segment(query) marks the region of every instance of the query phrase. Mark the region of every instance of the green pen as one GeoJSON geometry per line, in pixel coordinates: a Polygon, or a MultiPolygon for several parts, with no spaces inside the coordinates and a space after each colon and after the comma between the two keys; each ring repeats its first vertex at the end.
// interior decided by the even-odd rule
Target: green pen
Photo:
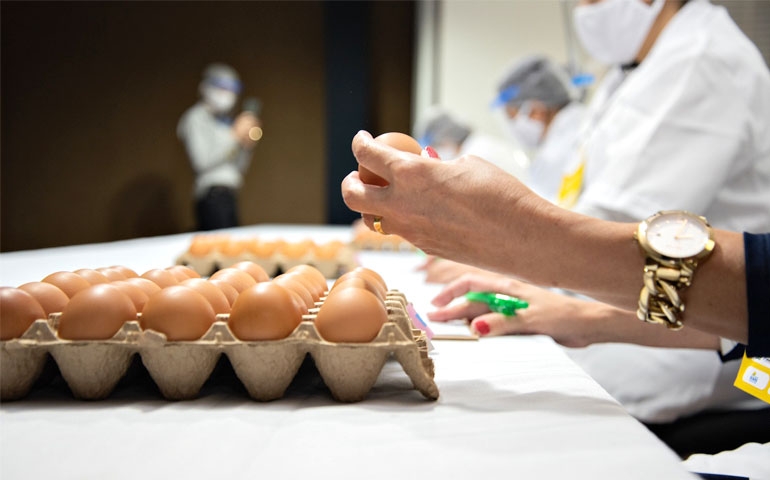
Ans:
{"type": "Polygon", "coordinates": [[[470,301],[486,303],[493,312],[501,313],[507,316],[512,316],[516,315],[516,311],[527,308],[529,303],[521,299],[503,294],[488,292],[467,292],[464,297],[470,301]]]}

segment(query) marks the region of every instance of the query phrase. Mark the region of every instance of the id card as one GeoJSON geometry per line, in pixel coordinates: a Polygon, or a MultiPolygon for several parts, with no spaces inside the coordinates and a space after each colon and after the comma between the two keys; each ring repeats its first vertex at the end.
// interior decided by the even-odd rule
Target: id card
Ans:
{"type": "Polygon", "coordinates": [[[734,386],[767,403],[770,403],[770,358],[766,357],[748,358],[745,353],[737,376],[734,383],[734,386]]]}

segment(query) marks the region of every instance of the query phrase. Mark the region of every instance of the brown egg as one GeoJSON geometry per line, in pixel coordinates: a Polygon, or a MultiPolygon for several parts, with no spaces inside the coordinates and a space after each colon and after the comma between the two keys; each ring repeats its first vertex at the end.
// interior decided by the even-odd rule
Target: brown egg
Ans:
{"type": "Polygon", "coordinates": [[[352,272],[365,275],[375,281],[387,292],[387,286],[382,276],[373,270],[368,268],[359,266],[352,270],[352,272]]]}
{"type": "Polygon", "coordinates": [[[340,342],[361,343],[370,342],[376,337],[383,325],[388,319],[386,306],[378,299],[376,295],[365,289],[351,287],[340,289],[329,295],[319,309],[315,322],[316,329],[322,338],[331,342],[340,342]]]}
{"type": "MultiPolygon", "coordinates": [[[[416,140],[408,135],[397,132],[388,132],[378,136],[374,139],[399,150],[419,155],[423,149],[416,140]]],[[[360,180],[367,184],[382,186],[387,186],[388,182],[384,179],[371,171],[363,167],[359,164],[358,168],[360,180]]]]}
{"type": "Polygon", "coordinates": [[[160,291],[161,287],[154,282],[145,278],[137,277],[125,279],[125,281],[129,283],[137,286],[143,290],[148,296],[148,297],[160,291]]]}
{"type": "Polygon", "coordinates": [[[61,312],[69,301],[69,297],[58,287],[50,283],[42,282],[30,282],[17,287],[25,291],[33,296],[42,307],[46,314],[46,316],[52,313],[61,312]]]}
{"type": "Polygon", "coordinates": [[[296,273],[300,273],[307,278],[310,278],[321,290],[322,295],[328,288],[326,277],[314,266],[303,264],[292,267],[285,272],[291,274],[296,273]]]}
{"type": "Polygon", "coordinates": [[[103,274],[93,269],[80,269],[74,271],[75,274],[79,275],[88,281],[90,285],[94,285],[98,284],[109,283],[110,279],[103,274]]]}
{"type": "Polygon", "coordinates": [[[125,280],[128,278],[122,271],[116,268],[108,267],[101,267],[96,269],[96,271],[102,274],[110,280],[111,282],[125,280]]]}
{"type": "Polygon", "coordinates": [[[97,284],[80,291],[72,297],[63,311],[59,321],[58,334],[59,338],[74,340],[105,340],[113,337],[126,321],[135,320],[137,316],[137,310],[132,300],[118,288],[110,284],[97,284]]]}
{"type": "Polygon", "coordinates": [[[286,257],[292,259],[297,259],[302,257],[308,254],[313,244],[306,241],[300,242],[286,243],[279,247],[279,252],[286,257]]]}
{"type": "Polygon", "coordinates": [[[131,299],[137,311],[140,312],[143,308],[149,296],[140,286],[126,280],[119,280],[109,283],[117,288],[131,299]]]}
{"type": "Polygon", "coordinates": [[[164,288],[171,286],[178,285],[179,281],[175,275],[170,271],[163,269],[152,269],[143,273],[141,277],[152,281],[158,285],[159,287],[164,288]]]}
{"type": "Polygon", "coordinates": [[[231,306],[227,297],[220,288],[208,281],[201,278],[190,278],[181,282],[180,285],[191,288],[204,296],[208,300],[216,314],[226,314],[230,312],[231,306]]]}
{"type": "Polygon", "coordinates": [[[276,242],[263,241],[258,239],[255,239],[247,243],[247,251],[259,258],[270,258],[275,252],[278,246],[276,242]]]}
{"type": "Polygon", "coordinates": [[[241,292],[231,311],[228,324],[233,334],[238,338],[245,341],[275,340],[285,338],[291,334],[302,321],[302,312],[296,308],[294,301],[289,290],[273,282],[261,282],[248,289],[241,292]]]}
{"type": "Polygon", "coordinates": [[[213,285],[214,285],[221,290],[227,299],[230,306],[232,306],[240,293],[232,285],[222,280],[212,279],[207,280],[213,285]]]}
{"type": "Polygon", "coordinates": [[[70,299],[79,291],[91,286],[89,282],[84,278],[72,272],[60,271],[51,274],[42,279],[42,282],[53,284],[62,290],[70,299]]]}
{"type": "Polygon", "coordinates": [[[336,259],[339,253],[344,247],[344,243],[340,241],[332,241],[324,244],[316,245],[313,252],[315,257],[319,259],[327,260],[331,260],[336,259]]]}
{"type": "Polygon", "coordinates": [[[121,265],[114,265],[109,267],[105,267],[106,269],[117,270],[123,274],[126,278],[136,278],[140,276],[133,270],[125,266],[121,265]]]}
{"type": "Polygon", "coordinates": [[[350,276],[343,279],[342,277],[336,281],[329,293],[330,296],[343,289],[348,288],[359,288],[367,290],[374,294],[380,301],[384,302],[385,298],[380,289],[367,279],[360,276],[350,276]]]}
{"type": "Polygon", "coordinates": [[[166,268],[165,270],[167,270],[171,272],[179,282],[181,282],[190,278],[202,278],[196,271],[189,267],[184,265],[175,265],[166,268]]]}
{"type": "Polygon", "coordinates": [[[284,275],[286,274],[275,277],[272,282],[294,291],[300,295],[304,303],[308,309],[315,307],[315,301],[313,296],[304,284],[296,275],[284,275]]]}
{"type": "Polygon", "coordinates": [[[225,235],[197,235],[192,238],[190,246],[187,252],[194,256],[205,256],[210,255],[220,248],[220,246],[229,241],[229,237],[225,235]]]}
{"type": "Polygon", "coordinates": [[[296,308],[300,311],[301,315],[305,315],[309,313],[309,309],[305,301],[301,295],[297,291],[293,290],[287,288],[287,289],[292,297],[294,303],[296,308]]]}
{"type": "Polygon", "coordinates": [[[298,271],[291,272],[287,272],[282,275],[298,281],[306,288],[311,295],[314,302],[318,301],[325,292],[325,283],[323,288],[312,278],[308,275],[298,271]]]}
{"type": "Polygon", "coordinates": [[[367,284],[367,289],[371,290],[373,289],[377,291],[377,296],[382,299],[386,298],[387,290],[375,277],[364,271],[357,268],[340,276],[335,282],[332,287],[333,291],[337,285],[351,278],[362,278],[367,284]]]}
{"type": "Polygon", "coordinates": [[[10,287],[0,287],[0,340],[4,341],[16,338],[21,337],[36,319],[46,319],[46,314],[43,308],[35,298],[29,293],[21,289],[10,287]]]}
{"type": "Polygon", "coordinates": [[[226,268],[216,271],[210,278],[210,280],[221,280],[232,285],[239,293],[248,288],[254,286],[257,282],[251,275],[244,271],[236,268],[226,268]]]}
{"type": "Polygon", "coordinates": [[[168,341],[193,341],[201,338],[216,320],[216,315],[211,305],[203,295],[187,286],[175,285],[163,289],[149,298],[142,312],[140,323],[143,329],[150,329],[165,334],[168,341]]]}
{"type": "Polygon", "coordinates": [[[230,239],[229,241],[223,243],[220,248],[221,253],[226,256],[231,257],[237,257],[242,255],[246,250],[248,245],[248,241],[234,239],[230,239]]]}
{"type": "Polygon", "coordinates": [[[233,268],[245,271],[247,273],[258,282],[269,281],[270,277],[263,268],[259,265],[253,262],[249,261],[242,261],[234,264],[229,268],[233,268]]]}

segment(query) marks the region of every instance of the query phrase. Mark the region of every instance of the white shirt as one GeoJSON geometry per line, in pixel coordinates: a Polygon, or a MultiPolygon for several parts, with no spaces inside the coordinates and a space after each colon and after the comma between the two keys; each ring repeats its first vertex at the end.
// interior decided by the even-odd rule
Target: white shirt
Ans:
{"type": "Polygon", "coordinates": [[[580,137],[581,126],[585,112],[585,106],[579,102],[571,102],[562,108],[555,116],[551,122],[544,138],[530,162],[528,186],[537,194],[550,201],[555,202],[561,181],[561,174],[570,162],[577,154],[580,137]]]}
{"type": "Polygon", "coordinates": [[[724,9],[702,1],[690,1],[670,21],[643,62],[621,84],[584,147],[586,165],[583,191],[575,208],[579,212],[611,220],[638,221],[661,209],[684,209],[706,216],[714,227],[757,232],[770,231],[770,74],[758,50],[738,28],[724,9]]]}
{"type": "MultiPolygon", "coordinates": [[[[638,221],[662,209],[684,209],[706,216],[714,227],[741,231],[770,232],[770,74],[756,47],[741,33],[724,8],[702,1],[691,0],[670,21],[645,59],[612,93],[583,150],[585,165],[583,191],[574,210],[609,220],[638,221]]],[[[570,356],[635,416],[645,421],[664,422],[708,408],[756,408],[763,404],[732,386],[738,362],[720,363],[716,352],[680,349],[667,349],[611,344],[570,351],[570,356]]]]}
{"type": "Polygon", "coordinates": [[[250,161],[250,152],[240,147],[232,132],[231,126],[223,122],[211,113],[203,103],[199,102],[184,113],[179,122],[177,129],[177,135],[184,143],[193,168],[196,173],[195,188],[196,196],[202,196],[210,187],[221,186],[237,189],[241,187],[243,174],[248,168],[250,161]]]}

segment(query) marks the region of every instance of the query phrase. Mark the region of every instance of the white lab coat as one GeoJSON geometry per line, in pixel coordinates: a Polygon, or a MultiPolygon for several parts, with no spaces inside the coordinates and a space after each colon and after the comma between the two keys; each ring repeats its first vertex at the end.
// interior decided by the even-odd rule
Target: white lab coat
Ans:
{"type": "Polygon", "coordinates": [[[529,168],[527,185],[537,194],[555,203],[561,181],[561,174],[565,168],[577,154],[583,117],[585,113],[585,106],[579,102],[571,102],[560,110],[553,119],[546,133],[545,137],[533,156],[529,168]]]}
{"type": "Polygon", "coordinates": [[[478,156],[494,164],[508,173],[516,177],[523,182],[527,182],[527,173],[529,162],[527,155],[521,150],[513,147],[507,143],[492,136],[476,132],[472,132],[463,142],[457,155],[457,157],[467,154],[478,156]]]}
{"type": "MultiPolygon", "coordinates": [[[[706,216],[714,227],[739,231],[770,232],[770,74],[760,54],[729,17],[725,9],[699,0],[690,0],[667,25],[645,60],[608,97],[608,101],[583,147],[584,168],[583,189],[574,210],[609,220],[638,221],[661,209],[684,209],[706,216]]],[[[664,422],[708,408],[757,408],[761,403],[732,386],[739,362],[721,363],[715,352],[678,349],[664,349],[612,344],[568,351],[573,358],[633,414],[644,421],[664,422]]]]}

